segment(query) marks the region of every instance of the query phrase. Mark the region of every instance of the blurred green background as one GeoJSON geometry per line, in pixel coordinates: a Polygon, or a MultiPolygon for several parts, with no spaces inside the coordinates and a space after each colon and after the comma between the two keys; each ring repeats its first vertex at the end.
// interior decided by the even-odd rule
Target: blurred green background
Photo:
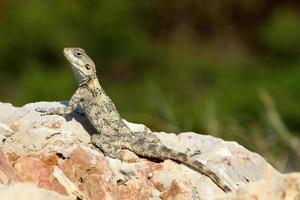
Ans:
{"type": "Polygon", "coordinates": [[[132,122],[143,123],[155,131],[167,131],[174,132],[193,131],[236,141],[263,156],[281,171],[291,171],[300,169],[300,30],[300,2],[295,0],[278,1],[272,0],[233,0],[225,1],[209,0],[205,1],[159,0],[146,1],[134,0],[76,0],[72,1],[62,0],[45,1],[41,0],[0,0],[0,101],[12,103],[17,106],[36,101],[53,101],[69,99],[77,87],[69,66],[62,53],[63,47],[76,46],[84,48],[97,65],[100,82],[115,103],[122,116],[132,122]]]}

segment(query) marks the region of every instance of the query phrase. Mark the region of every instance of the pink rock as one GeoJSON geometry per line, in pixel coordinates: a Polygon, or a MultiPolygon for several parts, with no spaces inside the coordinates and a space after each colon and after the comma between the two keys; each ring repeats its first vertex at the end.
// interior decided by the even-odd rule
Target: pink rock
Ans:
{"type": "Polygon", "coordinates": [[[14,167],[15,167],[17,173],[19,178],[24,182],[30,182],[35,184],[39,187],[55,191],[61,194],[67,195],[68,194],[64,187],[62,186],[52,174],[52,170],[41,160],[37,158],[28,156],[29,157],[20,157],[16,162],[14,167]]]}
{"type": "Polygon", "coordinates": [[[3,184],[9,184],[11,182],[15,182],[19,181],[18,177],[16,176],[14,168],[8,163],[4,154],[0,148],[0,183],[3,184]]]}
{"type": "Polygon", "coordinates": [[[79,147],[70,154],[70,156],[60,163],[59,166],[67,177],[78,187],[83,194],[84,197],[90,200],[105,199],[146,199],[150,196],[152,188],[149,185],[150,182],[145,175],[144,169],[140,171],[135,175],[139,178],[133,179],[127,176],[127,180],[117,180],[115,179],[113,170],[110,166],[108,161],[99,153],[93,154],[79,147]]]}
{"type": "Polygon", "coordinates": [[[111,171],[107,162],[103,157],[94,155],[85,151],[79,147],[70,154],[68,158],[64,159],[59,165],[62,170],[69,180],[71,180],[88,199],[101,199],[101,198],[105,199],[105,196],[110,196],[107,192],[109,184],[108,180],[105,178],[110,177],[111,171]]]}
{"type": "Polygon", "coordinates": [[[28,183],[18,183],[16,184],[12,184],[5,186],[1,186],[0,193],[0,199],[3,200],[76,200],[76,197],[64,196],[52,191],[40,188],[37,187],[32,184],[28,183]]]}

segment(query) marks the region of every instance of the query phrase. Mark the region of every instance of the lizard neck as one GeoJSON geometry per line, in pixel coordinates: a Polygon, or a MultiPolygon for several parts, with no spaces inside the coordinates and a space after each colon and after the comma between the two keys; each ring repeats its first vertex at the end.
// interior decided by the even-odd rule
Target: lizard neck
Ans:
{"type": "Polygon", "coordinates": [[[99,85],[98,79],[96,75],[96,74],[88,77],[82,78],[78,81],[80,87],[84,85],[91,86],[95,85],[94,84],[98,85],[97,84],[99,85]]]}
{"type": "Polygon", "coordinates": [[[92,90],[96,90],[100,88],[101,88],[101,86],[98,80],[97,76],[94,76],[92,77],[87,81],[85,85],[87,85],[88,88],[92,90]]]}

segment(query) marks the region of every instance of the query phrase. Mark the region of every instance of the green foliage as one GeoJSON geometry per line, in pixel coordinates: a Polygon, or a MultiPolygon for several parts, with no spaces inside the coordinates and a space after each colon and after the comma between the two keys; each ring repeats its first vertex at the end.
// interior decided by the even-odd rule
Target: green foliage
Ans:
{"type": "Polygon", "coordinates": [[[97,65],[101,83],[116,104],[123,117],[131,121],[147,124],[152,130],[181,131],[191,131],[210,134],[237,141],[249,148],[262,154],[284,171],[300,167],[298,153],[299,149],[300,93],[300,18],[298,9],[286,2],[284,10],[279,2],[269,6],[243,1],[234,0],[229,2],[201,1],[141,1],[119,0],[86,1],[80,0],[71,1],[63,0],[44,1],[36,0],[19,1],[15,0],[6,1],[0,8],[3,12],[0,17],[0,101],[6,101],[19,105],[35,101],[67,100],[76,89],[72,73],[61,52],[64,46],[79,46],[85,49],[97,65]]]}
{"type": "Polygon", "coordinates": [[[46,101],[55,101],[68,99],[76,89],[73,78],[70,74],[71,74],[71,70],[67,70],[63,67],[59,70],[44,70],[36,66],[32,65],[28,70],[23,73],[20,78],[19,83],[18,93],[15,95],[18,102],[26,102],[28,96],[34,101],[41,101],[42,99],[46,101]]]}
{"type": "Polygon", "coordinates": [[[292,55],[293,56],[299,58],[300,50],[300,17],[297,12],[289,10],[285,10],[279,9],[281,10],[276,10],[272,16],[268,19],[261,29],[261,40],[264,45],[272,52],[288,55],[290,59],[292,55]]]}

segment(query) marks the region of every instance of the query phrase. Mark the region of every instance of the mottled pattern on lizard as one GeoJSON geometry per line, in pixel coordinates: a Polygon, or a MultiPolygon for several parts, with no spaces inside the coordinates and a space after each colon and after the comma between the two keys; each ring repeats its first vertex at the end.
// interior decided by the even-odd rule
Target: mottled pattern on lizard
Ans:
{"type": "Polygon", "coordinates": [[[79,87],[71,98],[67,107],[63,108],[55,108],[48,110],[36,109],[44,115],[53,114],[63,115],[71,113],[77,106],[78,103],[83,110],[85,115],[97,131],[97,134],[93,134],[91,140],[93,144],[97,147],[107,156],[114,158],[119,158],[120,149],[128,149],[138,155],[151,158],[155,158],[163,160],[170,159],[180,162],[194,169],[200,173],[208,177],[220,188],[226,192],[232,191],[216,174],[200,162],[195,160],[183,153],[175,151],[166,147],[155,134],[146,132],[133,133],[129,128],[122,120],[114,104],[100,85],[96,75],[96,68],[94,62],[87,55],[83,49],[79,48],[64,48],[64,55],[70,63],[79,87]]]}
{"type": "Polygon", "coordinates": [[[166,147],[153,133],[149,133],[145,132],[146,133],[122,134],[115,135],[107,134],[93,134],[92,139],[93,143],[100,149],[105,152],[105,156],[106,155],[113,158],[119,158],[120,152],[122,149],[126,149],[130,150],[138,155],[150,158],[155,158],[161,160],[172,159],[170,160],[178,161],[206,176],[207,176],[220,188],[225,192],[230,192],[231,190],[218,176],[206,166],[200,162],[190,157],[186,154],[176,151],[166,147]]]}

